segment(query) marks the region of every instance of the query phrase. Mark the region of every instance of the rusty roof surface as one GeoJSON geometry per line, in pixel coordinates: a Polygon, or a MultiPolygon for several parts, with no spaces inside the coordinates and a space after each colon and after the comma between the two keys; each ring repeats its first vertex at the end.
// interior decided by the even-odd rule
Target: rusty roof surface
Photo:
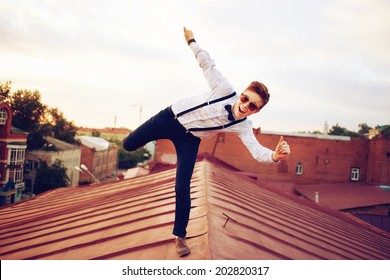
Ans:
{"type": "MultiPolygon", "coordinates": [[[[208,160],[205,159],[196,163],[191,186],[192,207],[187,239],[192,251],[185,259],[390,259],[390,235],[337,211],[321,207],[309,201],[291,196],[265,187],[259,187],[256,182],[208,160]]],[[[0,259],[138,259],[178,259],[175,251],[174,238],[171,233],[173,225],[175,198],[174,190],[175,168],[161,172],[127,180],[89,186],[64,188],[51,191],[14,205],[0,208],[0,259]]]]}
{"type": "Polygon", "coordinates": [[[309,199],[315,202],[315,193],[318,192],[320,204],[325,205],[333,209],[342,210],[364,207],[380,205],[390,204],[390,192],[380,189],[378,185],[355,182],[357,183],[328,184],[310,185],[295,186],[295,190],[309,199]]]}

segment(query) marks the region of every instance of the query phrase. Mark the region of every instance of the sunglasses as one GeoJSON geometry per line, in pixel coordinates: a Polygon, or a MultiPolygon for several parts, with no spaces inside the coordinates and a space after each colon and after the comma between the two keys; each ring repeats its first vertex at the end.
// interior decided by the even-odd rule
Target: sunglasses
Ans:
{"type": "MultiPolygon", "coordinates": [[[[261,109],[261,106],[260,108],[258,107],[257,106],[254,102],[250,102],[248,107],[250,111],[257,111],[261,109]]],[[[246,95],[242,93],[240,97],[240,101],[243,103],[246,103],[250,101],[249,97],[246,95]]]]}

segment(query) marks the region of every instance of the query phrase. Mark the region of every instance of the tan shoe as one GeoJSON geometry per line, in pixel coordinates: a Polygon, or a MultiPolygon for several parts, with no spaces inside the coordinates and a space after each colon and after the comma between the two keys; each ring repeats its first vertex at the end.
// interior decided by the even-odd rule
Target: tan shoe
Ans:
{"type": "Polygon", "coordinates": [[[176,250],[179,256],[181,257],[189,254],[191,251],[187,244],[186,243],[185,238],[177,237],[176,240],[176,250]]]}

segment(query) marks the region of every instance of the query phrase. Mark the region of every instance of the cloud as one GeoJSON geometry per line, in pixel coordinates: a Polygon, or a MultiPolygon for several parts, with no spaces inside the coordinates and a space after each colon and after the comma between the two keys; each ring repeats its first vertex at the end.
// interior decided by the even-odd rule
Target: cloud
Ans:
{"type": "Polygon", "coordinates": [[[254,118],[255,124],[271,130],[313,130],[321,128],[325,120],[335,120],[352,130],[362,121],[374,125],[388,121],[390,62],[388,52],[390,34],[389,13],[390,5],[384,0],[365,1],[361,0],[317,1],[302,0],[248,1],[190,1],[168,0],[163,2],[153,1],[48,1],[5,1],[0,2],[0,59],[5,66],[0,71],[0,79],[13,79],[15,87],[38,88],[49,105],[60,107],[68,117],[83,125],[100,126],[111,125],[114,114],[119,115],[118,124],[134,127],[138,122],[132,104],[144,104],[144,119],[178,99],[205,92],[208,88],[193,56],[182,38],[182,26],[192,28],[200,45],[210,52],[219,69],[240,91],[252,80],[263,80],[271,90],[272,98],[269,108],[254,118]]]}

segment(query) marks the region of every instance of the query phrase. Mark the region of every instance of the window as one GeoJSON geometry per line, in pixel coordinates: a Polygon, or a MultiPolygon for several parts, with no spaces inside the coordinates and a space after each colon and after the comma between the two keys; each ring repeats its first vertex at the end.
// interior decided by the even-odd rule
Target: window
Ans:
{"type": "Polygon", "coordinates": [[[3,107],[0,111],[0,125],[1,125],[5,124],[8,117],[7,110],[4,108],[3,107]]]}
{"type": "Polygon", "coordinates": [[[9,164],[12,165],[22,165],[24,164],[25,156],[25,148],[15,148],[13,147],[9,149],[9,164]]]}
{"type": "Polygon", "coordinates": [[[33,169],[33,161],[32,160],[28,160],[26,166],[26,171],[32,171],[33,169]]]}
{"type": "Polygon", "coordinates": [[[358,168],[352,168],[351,171],[351,181],[359,181],[359,177],[360,169],[358,168]]]}
{"type": "Polygon", "coordinates": [[[303,171],[303,167],[301,163],[298,163],[296,166],[296,173],[297,175],[301,175],[303,171]]]}
{"type": "Polygon", "coordinates": [[[16,185],[17,184],[23,183],[23,169],[21,168],[17,168],[19,169],[10,169],[9,174],[9,179],[12,179],[16,185]]]}

